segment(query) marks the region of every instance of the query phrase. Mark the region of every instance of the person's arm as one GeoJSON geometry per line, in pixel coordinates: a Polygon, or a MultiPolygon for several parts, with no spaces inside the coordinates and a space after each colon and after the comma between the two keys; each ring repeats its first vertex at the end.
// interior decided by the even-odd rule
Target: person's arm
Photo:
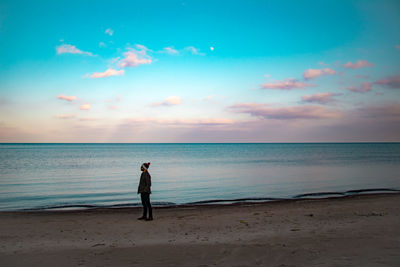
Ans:
{"type": "Polygon", "coordinates": [[[143,182],[143,173],[142,173],[140,178],[140,182],[139,182],[137,194],[141,193],[140,192],[139,193],[141,185],[143,182]]]}
{"type": "Polygon", "coordinates": [[[151,176],[152,175],[148,174],[148,179],[147,183],[150,189],[151,185],[151,176]]]}

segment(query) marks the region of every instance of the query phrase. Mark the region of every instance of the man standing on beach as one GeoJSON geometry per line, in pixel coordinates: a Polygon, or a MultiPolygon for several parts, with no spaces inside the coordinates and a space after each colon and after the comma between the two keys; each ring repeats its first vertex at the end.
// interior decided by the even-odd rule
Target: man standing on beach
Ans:
{"type": "Polygon", "coordinates": [[[153,220],[151,202],[150,204],[151,184],[151,176],[149,172],[148,171],[149,165],[150,167],[150,162],[146,163],[143,163],[141,167],[142,175],[141,173],[140,182],[138,188],[138,195],[140,192],[141,196],[141,199],[143,207],[143,213],[142,217],[138,218],[140,220],[144,220],[149,221],[153,220]],[[147,219],[147,210],[149,212],[149,216],[147,219]]]}

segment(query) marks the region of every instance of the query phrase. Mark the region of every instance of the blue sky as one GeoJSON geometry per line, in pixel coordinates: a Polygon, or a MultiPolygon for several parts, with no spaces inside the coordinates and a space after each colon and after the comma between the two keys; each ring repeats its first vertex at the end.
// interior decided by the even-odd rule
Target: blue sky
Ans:
{"type": "Polygon", "coordinates": [[[284,142],[399,141],[400,133],[400,32],[400,5],[398,1],[1,1],[0,6],[0,142],[284,142]]]}

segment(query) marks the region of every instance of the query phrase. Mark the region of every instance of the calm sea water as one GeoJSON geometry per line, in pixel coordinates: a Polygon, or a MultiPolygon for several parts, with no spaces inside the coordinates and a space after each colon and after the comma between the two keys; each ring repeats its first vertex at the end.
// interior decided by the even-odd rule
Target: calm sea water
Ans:
{"type": "Polygon", "coordinates": [[[0,144],[0,210],[13,210],[58,207],[78,207],[82,205],[107,206],[140,204],[140,199],[136,192],[140,174],[140,164],[151,161],[150,171],[152,178],[152,202],[157,204],[179,204],[214,199],[263,198],[289,198],[300,194],[331,191],[336,192],[358,189],[387,188],[400,189],[400,143],[348,143],[344,144],[0,144]]]}

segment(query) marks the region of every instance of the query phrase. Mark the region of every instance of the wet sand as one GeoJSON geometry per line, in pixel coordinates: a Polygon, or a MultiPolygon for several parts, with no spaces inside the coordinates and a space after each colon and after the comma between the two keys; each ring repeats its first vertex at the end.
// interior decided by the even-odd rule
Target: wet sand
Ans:
{"type": "Polygon", "coordinates": [[[217,205],[165,208],[154,208],[155,220],[150,222],[138,221],[141,211],[137,208],[73,211],[0,212],[0,266],[191,266],[386,266],[400,266],[400,193],[384,194],[364,195],[315,200],[295,200],[253,204],[247,203],[225,206],[217,205]]]}

